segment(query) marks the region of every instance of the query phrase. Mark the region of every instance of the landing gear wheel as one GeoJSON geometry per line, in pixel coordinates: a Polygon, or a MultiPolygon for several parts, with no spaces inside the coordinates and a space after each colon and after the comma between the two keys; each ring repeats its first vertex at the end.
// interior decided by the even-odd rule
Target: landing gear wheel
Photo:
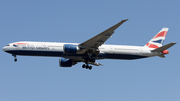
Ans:
{"type": "Polygon", "coordinates": [[[84,63],[82,66],[82,68],[85,68],[86,67],[84,63]]]}
{"type": "Polygon", "coordinates": [[[17,62],[17,59],[15,57],[14,61],[17,62]]]}
{"type": "Polygon", "coordinates": [[[92,68],[92,66],[89,66],[89,70],[93,69],[92,68]]]}
{"type": "Polygon", "coordinates": [[[90,66],[86,65],[86,69],[90,68],[88,67],[90,66]]]}
{"type": "Polygon", "coordinates": [[[91,70],[92,68],[93,67],[88,65],[88,64],[84,64],[83,63],[82,68],[85,68],[91,70]]]}

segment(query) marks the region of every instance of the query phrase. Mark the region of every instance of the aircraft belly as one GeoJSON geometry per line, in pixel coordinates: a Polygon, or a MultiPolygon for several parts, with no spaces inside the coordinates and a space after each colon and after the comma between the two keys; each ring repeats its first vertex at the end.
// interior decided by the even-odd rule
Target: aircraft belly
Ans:
{"type": "Polygon", "coordinates": [[[21,55],[34,56],[54,56],[61,57],[63,54],[63,52],[53,51],[39,51],[25,50],[15,50],[13,51],[7,51],[7,52],[12,54],[21,55]]]}
{"type": "Polygon", "coordinates": [[[130,60],[135,59],[146,58],[147,56],[136,55],[130,54],[106,54],[106,59],[125,59],[130,60]]]}

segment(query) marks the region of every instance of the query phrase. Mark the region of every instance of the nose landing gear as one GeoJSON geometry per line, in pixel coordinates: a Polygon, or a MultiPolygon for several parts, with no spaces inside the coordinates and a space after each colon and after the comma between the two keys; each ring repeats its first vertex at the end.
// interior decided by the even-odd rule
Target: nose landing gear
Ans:
{"type": "Polygon", "coordinates": [[[17,58],[15,54],[12,54],[12,57],[13,55],[15,59],[13,60],[16,62],[17,62],[17,58]]]}

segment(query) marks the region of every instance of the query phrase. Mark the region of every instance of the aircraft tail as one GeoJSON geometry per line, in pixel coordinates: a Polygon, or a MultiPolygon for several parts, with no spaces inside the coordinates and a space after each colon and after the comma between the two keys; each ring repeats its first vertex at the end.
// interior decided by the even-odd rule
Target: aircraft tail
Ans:
{"type": "Polygon", "coordinates": [[[145,46],[143,46],[148,48],[152,51],[150,52],[160,52],[162,53],[158,56],[164,58],[165,56],[163,55],[168,54],[169,54],[169,51],[165,49],[167,49],[171,47],[177,43],[173,43],[173,42],[163,46],[163,43],[165,39],[169,28],[163,28],[148,42],[145,46]]]}
{"type": "Polygon", "coordinates": [[[164,41],[167,34],[169,28],[162,28],[151,40],[143,47],[153,48],[157,48],[161,47],[164,41]]]}
{"type": "Polygon", "coordinates": [[[177,43],[171,42],[173,43],[170,43],[166,45],[160,47],[150,51],[153,52],[160,52],[162,53],[158,56],[164,58],[166,57],[163,55],[168,54],[169,54],[169,50],[165,50],[171,47],[177,43]]]}
{"type": "Polygon", "coordinates": [[[154,52],[163,52],[164,50],[168,51],[166,49],[170,48],[171,47],[177,43],[171,42],[173,43],[170,43],[161,47],[157,48],[151,51],[154,52]]]}

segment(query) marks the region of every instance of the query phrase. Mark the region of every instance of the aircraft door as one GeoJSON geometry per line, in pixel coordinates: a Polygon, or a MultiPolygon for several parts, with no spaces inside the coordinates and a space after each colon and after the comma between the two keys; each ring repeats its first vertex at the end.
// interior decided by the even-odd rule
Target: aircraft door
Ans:
{"type": "Polygon", "coordinates": [[[139,48],[139,54],[142,55],[143,55],[143,49],[141,48],[139,48]]]}
{"type": "Polygon", "coordinates": [[[109,53],[113,54],[114,52],[113,51],[113,47],[111,45],[109,48],[109,53]]]}

